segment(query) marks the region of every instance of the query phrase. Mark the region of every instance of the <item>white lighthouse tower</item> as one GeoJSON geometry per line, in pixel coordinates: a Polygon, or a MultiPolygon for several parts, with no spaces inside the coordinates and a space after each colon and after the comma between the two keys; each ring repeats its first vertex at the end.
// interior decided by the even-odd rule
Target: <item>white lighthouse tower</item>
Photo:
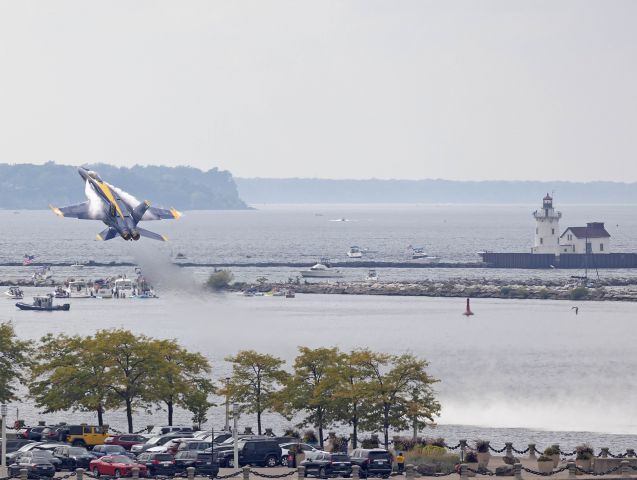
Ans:
{"type": "Polygon", "coordinates": [[[559,254],[559,240],[560,236],[559,229],[559,221],[561,217],[561,212],[554,210],[552,197],[547,193],[543,200],[542,210],[537,210],[532,214],[536,220],[536,227],[534,239],[534,245],[532,249],[532,253],[545,254],[559,254]]]}

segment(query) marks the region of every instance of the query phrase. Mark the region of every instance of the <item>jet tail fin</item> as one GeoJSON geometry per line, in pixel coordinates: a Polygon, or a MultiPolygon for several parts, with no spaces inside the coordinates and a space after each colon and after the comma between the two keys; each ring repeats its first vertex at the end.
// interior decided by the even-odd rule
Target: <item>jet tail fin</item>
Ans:
{"type": "Polygon", "coordinates": [[[139,227],[136,228],[141,236],[153,239],[160,241],[168,241],[168,239],[164,236],[147,230],[139,227]]]}
{"type": "Polygon", "coordinates": [[[104,230],[98,234],[97,233],[96,239],[102,241],[106,241],[116,237],[118,234],[117,230],[115,228],[109,227],[104,230]]]}
{"type": "Polygon", "coordinates": [[[139,222],[142,218],[150,206],[150,201],[149,203],[146,199],[145,201],[141,203],[136,207],[133,209],[132,214],[133,217],[136,222],[139,222]]]}

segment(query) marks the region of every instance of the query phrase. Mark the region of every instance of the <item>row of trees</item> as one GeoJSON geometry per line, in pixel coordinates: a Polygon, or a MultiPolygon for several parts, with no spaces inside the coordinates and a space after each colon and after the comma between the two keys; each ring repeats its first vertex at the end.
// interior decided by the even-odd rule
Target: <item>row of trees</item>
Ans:
{"type": "Polygon", "coordinates": [[[256,415],[258,433],[263,434],[262,416],[265,412],[279,413],[289,420],[297,420],[299,428],[311,426],[317,429],[321,445],[326,429],[336,425],[347,425],[352,429],[351,442],[357,447],[359,431],[381,431],[387,447],[391,430],[421,429],[441,411],[432,386],[438,381],[427,373],[428,362],[411,354],[393,355],[362,349],[344,352],[336,348],[300,348],[290,371],[285,369],[285,361],[278,357],[246,349],[225,359],[232,365],[231,377],[219,387],[210,382],[210,363],[201,354],[189,352],[175,341],[154,339],[125,330],[101,330],[91,336],[46,335],[37,345],[17,339],[11,324],[0,324],[0,402],[16,400],[18,384],[26,384],[30,396],[45,413],[68,410],[96,412],[100,426],[107,410],[124,409],[127,415],[128,431],[133,432],[133,412],[139,409],[150,409],[154,405],[165,406],[171,424],[175,406],[192,411],[194,423],[206,422],[206,413],[213,405],[209,397],[218,394],[239,405],[240,411],[256,415]]]}

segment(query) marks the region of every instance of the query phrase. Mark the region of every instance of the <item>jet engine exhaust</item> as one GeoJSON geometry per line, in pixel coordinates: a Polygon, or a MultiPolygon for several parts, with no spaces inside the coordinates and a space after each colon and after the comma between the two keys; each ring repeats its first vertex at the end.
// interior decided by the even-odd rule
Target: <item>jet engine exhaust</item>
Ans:
{"type": "Polygon", "coordinates": [[[132,239],[136,241],[139,240],[140,236],[140,235],[139,231],[135,230],[131,232],[131,235],[132,239]]]}
{"type": "Polygon", "coordinates": [[[122,238],[125,240],[130,240],[131,238],[131,234],[128,230],[124,230],[121,234],[122,238]]]}

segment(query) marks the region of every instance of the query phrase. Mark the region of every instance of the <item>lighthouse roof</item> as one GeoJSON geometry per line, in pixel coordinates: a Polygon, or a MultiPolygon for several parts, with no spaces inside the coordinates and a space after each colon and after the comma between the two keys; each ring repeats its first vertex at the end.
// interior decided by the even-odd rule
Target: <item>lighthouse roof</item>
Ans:
{"type": "Polygon", "coordinates": [[[552,200],[552,197],[547,193],[545,197],[544,196],[543,200],[552,200]]]}
{"type": "Polygon", "coordinates": [[[568,227],[560,237],[564,237],[569,230],[577,239],[594,238],[610,238],[610,235],[604,227],[604,223],[600,222],[592,222],[583,227],[568,227]]]}

